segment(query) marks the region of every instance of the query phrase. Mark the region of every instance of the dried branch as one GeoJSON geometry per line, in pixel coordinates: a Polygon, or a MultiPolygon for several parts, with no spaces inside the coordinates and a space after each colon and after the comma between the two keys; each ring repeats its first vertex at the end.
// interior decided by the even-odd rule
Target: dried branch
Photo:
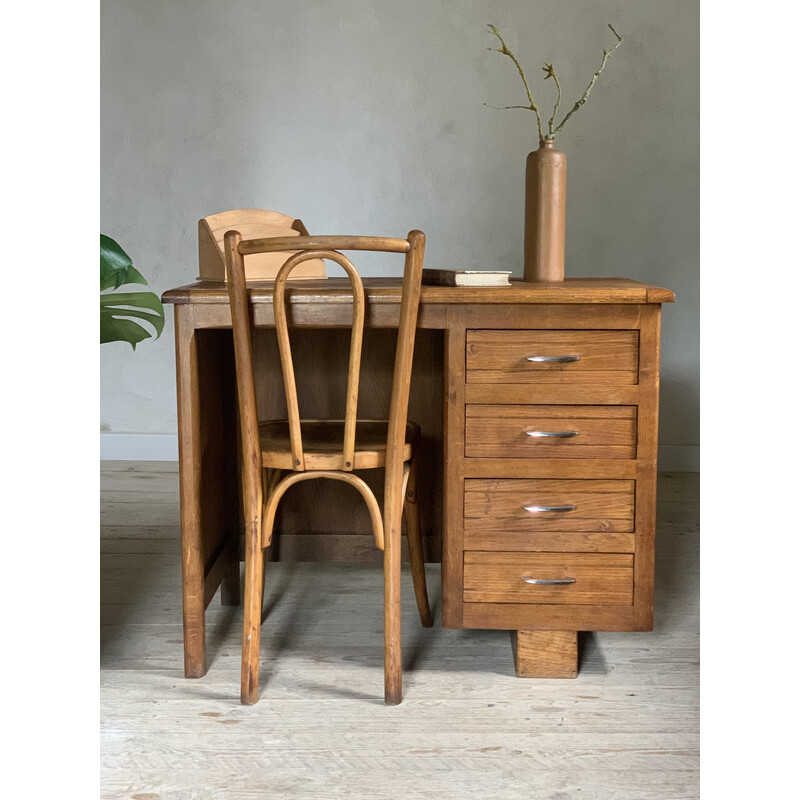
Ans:
{"type": "Polygon", "coordinates": [[[488,25],[489,30],[498,38],[502,46],[495,51],[511,58],[517,68],[524,85],[529,102],[529,106],[511,106],[503,107],[503,109],[522,108],[533,111],[536,115],[538,131],[540,141],[543,137],[541,119],[539,111],[532,97],[528,83],[521,65],[517,59],[507,46],[505,42],[494,25],[488,25]]]}
{"type": "Polygon", "coordinates": [[[552,138],[554,135],[553,125],[561,99],[561,88],[552,64],[545,63],[543,69],[546,73],[545,80],[551,77],[554,81],[557,89],[557,97],[552,115],[548,122],[548,138],[552,138]]]}
{"type": "Polygon", "coordinates": [[[495,26],[488,25],[489,30],[497,37],[501,45],[496,51],[511,58],[517,69],[524,84],[529,102],[528,106],[520,105],[502,107],[497,110],[516,109],[524,109],[533,111],[536,115],[538,131],[540,140],[552,140],[561,131],[568,120],[588,99],[590,92],[603,70],[609,58],[622,43],[623,39],[610,24],[607,25],[617,39],[617,44],[610,50],[603,50],[603,56],[601,65],[595,73],[580,99],[575,104],[558,125],[554,129],[555,119],[562,96],[561,89],[553,64],[545,63],[543,70],[546,74],[545,79],[552,78],[556,86],[557,96],[553,111],[548,123],[548,134],[543,134],[541,117],[538,108],[534,102],[522,67],[518,60],[508,47],[495,26]]]}
{"type": "Polygon", "coordinates": [[[586,101],[592,88],[602,72],[608,59],[621,44],[623,40],[610,24],[607,25],[618,40],[616,45],[610,51],[604,49],[602,62],[599,68],[594,74],[589,84],[580,98],[552,133],[553,137],[561,131],[567,121],[586,101]]]}

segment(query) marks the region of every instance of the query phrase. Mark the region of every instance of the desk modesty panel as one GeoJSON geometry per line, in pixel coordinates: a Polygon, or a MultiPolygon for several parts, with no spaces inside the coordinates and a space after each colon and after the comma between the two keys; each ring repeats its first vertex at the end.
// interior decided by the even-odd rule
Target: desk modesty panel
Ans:
{"type": "MultiPolygon", "coordinates": [[[[576,630],[652,630],[660,320],[661,304],[675,301],[672,291],[622,278],[570,278],[561,283],[512,282],[508,287],[422,287],[418,328],[432,331],[441,353],[426,361],[424,334],[417,342],[423,376],[415,390],[442,407],[430,413],[428,451],[431,464],[427,519],[440,543],[443,581],[443,626],[453,628],[489,628],[514,630],[518,675],[544,677],[577,674],[576,630]],[[543,661],[535,655],[545,649],[551,655],[543,661]]],[[[228,301],[224,282],[200,282],[167,291],[162,300],[175,306],[183,571],[184,652],[186,676],[199,677],[206,672],[205,608],[221,585],[223,604],[239,601],[239,530],[236,418],[228,301]]],[[[301,281],[289,291],[289,324],[298,329],[349,327],[352,303],[344,278],[301,281]]],[[[397,326],[402,283],[396,278],[365,278],[366,324],[377,331],[397,326]]],[[[265,405],[279,407],[283,384],[272,352],[258,362],[265,405]]],[[[273,327],[271,282],[249,285],[255,328],[273,327]]],[[[376,347],[390,348],[391,339],[376,333],[376,347]]],[[[374,360],[376,374],[386,368],[374,360]]]]}

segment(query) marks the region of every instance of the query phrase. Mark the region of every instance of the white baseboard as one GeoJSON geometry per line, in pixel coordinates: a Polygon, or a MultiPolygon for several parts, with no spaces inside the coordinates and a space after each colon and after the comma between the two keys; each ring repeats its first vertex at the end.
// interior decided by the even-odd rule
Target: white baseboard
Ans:
{"type": "MultiPolygon", "coordinates": [[[[167,434],[119,434],[108,433],[100,435],[100,460],[141,461],[178,461],[178,444],[177,435],[167,434]]],[[[658,470],[664,472],[700,472],[700,446],[690,446],[662,445],[659,449],[659,457],[658,470]]]]}

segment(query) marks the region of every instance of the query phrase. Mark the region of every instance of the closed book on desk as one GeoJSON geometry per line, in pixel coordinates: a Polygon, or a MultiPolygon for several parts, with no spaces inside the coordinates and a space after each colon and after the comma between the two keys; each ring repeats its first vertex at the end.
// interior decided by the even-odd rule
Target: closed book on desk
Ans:
{"type": "Polygon", "coordinates": [[[510,271],[482,270],[426,269],[423,272],[422,284],[426,285],[439,286],[505,286],[510,285],[510,271]]]}
{"type": "MultiPolygon", "coordinates": [[[[199,280],[225,281],[224,237],[227,230],[238,230],[244,240],[273,237],[305,236],[309,235],[302,221],[274,211],[262,209],[238,209],[218,213],[198,220],[199,280]]],[[[245,257],[246,281],[274,280],[279,269],[292,253],[288,252],[250,254],[245,257]]],[[[289,280],[326,278],[325,262],[321,259],[311,259],[304,262],[292,271],[289,280]]]]}

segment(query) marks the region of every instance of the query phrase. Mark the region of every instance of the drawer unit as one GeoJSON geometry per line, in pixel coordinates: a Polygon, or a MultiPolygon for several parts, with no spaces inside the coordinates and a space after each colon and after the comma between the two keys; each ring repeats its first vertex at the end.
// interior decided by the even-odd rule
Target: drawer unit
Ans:
{"type": "Polygon", "coordinates": [[[464,551],[464,601],[472,603],[515,603],[593,605],[631,605],[633,598],[633,556],[629,554],[587,554],[517,553],[464,551]]]}
{"type": "Polygon", "coordinates": [[[638,331],[560,330],[551,331],[523,330],[468,330],[467,335],[466,358],[466,382],[487,383],[529,383],[636,384],[638,380],[638,331]]]}
{"type": "Polygon", "coordinates": [[[519,676],[574,676],[577,672],[577,630],[652,631],[660,302],[671,295],[664,290],[630,305],[615,304],[604,295],[589,292],[563,305],[556,298],[570,294],[569,285],[543,287],[537,308],[470,306],[450,319],[464,327],[449,337],[446,420],[447,538],[443,561],[443,625],[450,627],[516,630],[516,666],[519,676]]]}
{"type": "Polygon", "coordinates": [[[466,405],[465,456],[469,458],[604,458],[631,459],[636,457],[637,411],[636,406],[522,405],[466,405]]]}

